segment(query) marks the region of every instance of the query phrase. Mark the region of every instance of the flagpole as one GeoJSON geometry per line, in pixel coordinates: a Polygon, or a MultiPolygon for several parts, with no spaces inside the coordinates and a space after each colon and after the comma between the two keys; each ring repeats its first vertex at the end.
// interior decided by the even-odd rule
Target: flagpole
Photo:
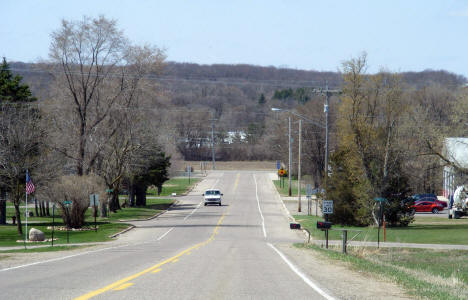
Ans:
{"type": "Polygon", "coordinates": [[[25,241],[27,241],[28,224],[28,194],[26,190],[26,226],[25,237],[25,241]]]}

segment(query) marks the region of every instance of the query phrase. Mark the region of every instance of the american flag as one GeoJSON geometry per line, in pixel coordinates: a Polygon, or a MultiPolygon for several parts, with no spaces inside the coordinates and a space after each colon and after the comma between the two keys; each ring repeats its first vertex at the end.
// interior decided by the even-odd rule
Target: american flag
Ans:
{"type": "Polygon", "coordinates": [[[26,171],[26,192],[28,195],[35,192],[35,187],[29,175],[29,173],[27,169],[26,171]]]}

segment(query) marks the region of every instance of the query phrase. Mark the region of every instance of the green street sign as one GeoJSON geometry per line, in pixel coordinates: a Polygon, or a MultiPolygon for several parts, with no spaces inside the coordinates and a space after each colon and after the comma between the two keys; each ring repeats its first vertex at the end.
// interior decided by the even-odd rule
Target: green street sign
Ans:
{"type": "Polygon", "coordinates": [[[385,202],[388,200],[385,198],[378,197],[373,199],[376,201],[381,202],[385,202]]]}
{"type": "Polygon", "coordinates": [[[107,194],[108,193],[112,193],[113,191],[113,189],[106,189],[107,194]]]}
{"type": "Polygon", "coordinates": [[[67,205],[72,204],[72,201],[64,201],[64,204],[67,205]]]}

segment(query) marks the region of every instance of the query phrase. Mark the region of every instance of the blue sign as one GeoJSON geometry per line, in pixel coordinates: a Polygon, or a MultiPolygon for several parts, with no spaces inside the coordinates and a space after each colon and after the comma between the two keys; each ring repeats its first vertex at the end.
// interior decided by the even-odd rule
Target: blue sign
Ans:
{"type": "Polygon", "coordinates": [[[277,159],[276,166],[277,170],[279,170],[281,168],[280,163],[279,159],[278,161],[277,159]]]}

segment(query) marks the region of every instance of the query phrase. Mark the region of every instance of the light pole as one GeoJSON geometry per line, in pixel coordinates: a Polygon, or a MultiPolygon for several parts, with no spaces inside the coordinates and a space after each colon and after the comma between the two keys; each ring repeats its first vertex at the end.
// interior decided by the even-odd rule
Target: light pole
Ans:
{"type": "MultiPolygon", "coordinates": [[[[301,212],[301,146],[302,124],[302,120],[308,122],[325,130],[326,135],[325,140],[325,177],[328,173],[328,131],[328,88],[327,89],[327,97],[324,111],[326,115],[326,123],[325,125],[310,119],[304,116],[289,110],[277,108],[271,108],[272,111],[281,111],[291,113],[299,118],[299,142],[298,165],[298,212],[301,212]]],[[[289,116],[289,196],[291,196],[291,160],[291,120],[289,116]]]]}

